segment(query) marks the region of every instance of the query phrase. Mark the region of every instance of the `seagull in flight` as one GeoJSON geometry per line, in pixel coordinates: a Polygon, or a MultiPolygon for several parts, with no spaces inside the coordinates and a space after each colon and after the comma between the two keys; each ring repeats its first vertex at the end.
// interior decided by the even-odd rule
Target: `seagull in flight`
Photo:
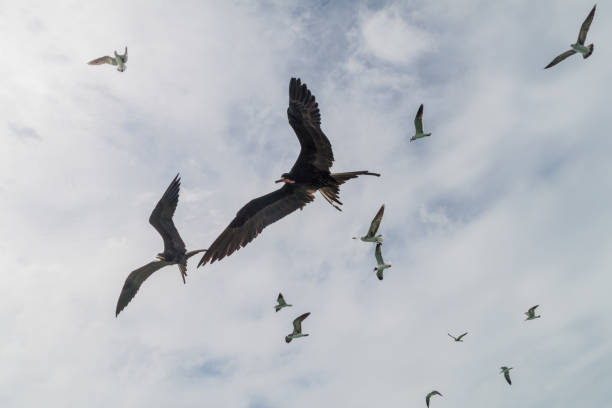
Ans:
{"type": "Polygon", "coordinates": [[[293,339],[301,337],[309,336],[309,334],[302,334],[302,329],[301,325],[302,321],[306,319],[310,314],[310,312],[308,312],[303,314],[298,317],[293,321],[293,325],[294,329],[292,333],[287,335],[284,340],[288,343],[290,343],[293,339]]]}
{"type": "Polygon", "coordinates": [[[124,72],[127,68],[126,65],[128,58],[127,46],[125,50],[123,55],[119,54],[115,50],[114,53],[115,57],[105,56],[92,60],[87,63],[90,65],[97,65],[108,64],[117,66],[117,70],[120,72],[124,72]]]}
{"type": "Polygon", "coordinates": [[[435,395],[443,396],[442,395],[442,394],[435,390],[427,394],[426,399],[426,404],[428,408],[430,403],[430,398],[435,395]]]}
{"type": "Polygon", "coordinates": [[[282,308],[287,307],[291,307],[292,305],[286,303],[282,294],[283,293],[279,293],[277,300],[278,303],[275,307],[275,311],[277,312],[281,310],[282,308]]]}
{"type": "Polygon", "coordinates": [[[467,332],[464,333],[460,335],[461,336],[456,337],[452,335],[447,333],[450,337],[454,339],[455,342],[463,342],[462,338],[468,334],[467,332]]]}
{"type": "Polygon", "coordinates": [[[359,239],[365,242],[371,242],[382,243],[383,239],[382,235],[375,235],[379,227],[384,213],[385,205],[383,204],[380,208],[372,221],[369,229],[366,235],[359,238],[354,236],[353,239],[359,239]]]}
{"type": "Polygon", "coordinates": [[[509,385],[513,384],[512,383],[510,378],[509,371],[514,368],[512,367],[508,367],[502,366],[501,369],[500,374],[503,373],[505,378],[509,385]]]}
{"type": "Polygon", "coordinates": [[[116,317],[123,310],[136,294],[144,281],[156,271],[166,266],[170,265],[177,264],[184,283],[185,279],[188,259],[196,254],[206,250],[202,249],[186,252],[185,245],[178,232],[172,220],[178,202],[180,183],[180,176],[177,174],[152,212],[149,219],[149,223],[156,229],[161,236],[164,242],[164,252],[157,254],[157,261],[153,261],[131,272],[128,276],[125,282],[119,297],[116,308],[116,317]]]}
{"type": "Polygon", "coordinates": [[[285,183],[280,189],[250,201],[238,211],[235,217],[228,226],[209,247],[206,253],[199,262],[198,267],[220,260],[245,246],[261,233],[264,228],[310,203],[314,198],[317,191],[335,208],[340,210],[339,191],[340,185],[361,175],[381,176],[380,174],[367,171],[358,171],[339,173],[329,173],[334,159],[331,144],[321,129],[321,117],[315,97],[300,79],[291,78],[289,86],[289,106],[287,111],[289,122],[296,134],[301,146],[300,153],[290,173],[284,173],[276,183],[285,183]]]}
{"type": "Polygon", "coordinates": [[[424,133],[423,128],[422,118],[423,112],[423,104],[421,104],[415,117],[414,122],[416,133],[410,138],[410,142],[425,137],[431,136],[431,133],[424,133]]]}
{"type": "Polygon", "coordinates": [[[576,43],[570,45],[571,49],[559,55],[550,63],[545,67],[545,69],[549,68],[557,64],[562,61],[568,57],[577,53],[581,53],[584,59],[588,58],[593,52],[594,44],[592,44],[585,46],[586,37],[589,29],[594,17],[596,6],[596,4],[590,12],[583,23],[580,30],[577,41],[576,43]]]}
{"type": "Polygon", "coordinates": [[[383,280],[383,275],[384,269],[390,268],[393,265],[389,264],[386,264],[383,259],[382,256],[381,249],[382,245],[383,244],[379,243],[376,245],[375,252],[375,257],[377,261],[378,265],[374,268],[376,275],[379,280],[383,280]]]}
{"type": "Polygon", "coordinates": [[[528,310],[528,311],[524,313],[527,317],[525,320],[531,320],[542,317],[539,315],[535,316],[535,309],[540,305],[536,305],[532,307],[528,310]]]}

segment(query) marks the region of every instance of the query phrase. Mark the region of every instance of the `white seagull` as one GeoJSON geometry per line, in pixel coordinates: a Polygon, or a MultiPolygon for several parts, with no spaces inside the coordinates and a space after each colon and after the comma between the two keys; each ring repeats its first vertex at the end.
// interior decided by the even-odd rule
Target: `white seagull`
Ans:
{"type": "Polygon", "coordinates": [[[375,272],[376,270],[376,275],[379,280],[383,280],[383,275],[384,269],[390,268],[393,265],[389,264],[386,264],[383,259],[382,256],[381,249],[382,245],[383,244],[379,243],[376,245],[375,252],[375,256],[378,264],[374,269],[375,272]]]}
{"type": "Polygon", "coordinates": [[[503,373],[505,378],[509,385],[513,384],[512,383],[510,378],[509,371],[514,368],[512,367],[508,367],[502,366],[501,369],[500,374],[503,373]]]}
{"type": "Polygon", "coordinates": [[[450,334],[447,334],[452,338],[453,338],[455,342],[463,342],[462,338],[468,334],[467,332],[464,333],[460,335],[461,336],[456,337],[450,334]]]}
{"type": "Polygon", "coordinates": [[[309,336],[309,334],[302,334],[302,330],[301,325],[302,321],[307,318],[310,314],[310,312],[308,312],[303,314],[298,317],[293,321],[293,325],[294,329],[292,333],[287,335],[285,338],[285,342],[289,343],[293,340],[291,339],[302,337],[309,336]]]}
{"type": "Polygon", "coordinates": [[[114,53],[115,57],[105,56],[98,58],[88,62],[89,65],[96,65],[109,64],[117,66],[117,70],[120,72],[124,72],[127,68],[126,65],[128,58],[127,46],[125,47],[125,51],[123,55],[118,54],[115,50],[114,53]]]}
{"type": "Polygon", "coordinates": [[[429,406],[431,396],[436,395],[442,396],[442,394],[435,390],[426,395],[426,404],[428,408],[429,406]]]}
{"type": "Polygon", "coordinates": [[[369,242],[382,243],[383,239],[382,235],[375,235],[378,230],[384,213],[385,205],[383,204],[377,213],[372,221],[369,229],[366,235],[362,237],[358,238],[359,237],[353,237],[353,239],[360,239],[365,242],[369,242]]]}
{"type": "Polygon", "coordinates": [[[594,45],[592,44],[585,46],[586,37],[594,16],[596,5],[595,5],[583,23],[580,30],[576,44],[570,44],[571,49],[559,55],[550,63],[545,67],[545,69],[549,68],[557,64],[565,59],[570,56],[577,53],[581,53],[584,59],[588,58],[593,52],[594,45]]]}
{"type": "Polygon", "coordinates": [[[282,294],[283,293],[279,293],[277,300],[278,304],[274,306],[276,312],[277,312],[283,308],[286,307],[291,307],[292,305],[286,303],[282,294]]]}
{"type": "Polygon", "coordinates": [[[423,112],[423,104],[421,104],[417,113],[415,117],[414,124],[415,126],[416,134],[411,137],[409,141],[413,141],[417,139],[429,136],[431,136],[431,133],[424,133],[423,128],[422,118],[423,112]]]}
{"type": "Polygon", "coordinates": [[[528,311],[524,313],[527,317],[525,320],[531,320],[542,317],[539,315],[535,316],[535,309],[540,305],[536,305],[532,307],[528,310],[528,311]]]}

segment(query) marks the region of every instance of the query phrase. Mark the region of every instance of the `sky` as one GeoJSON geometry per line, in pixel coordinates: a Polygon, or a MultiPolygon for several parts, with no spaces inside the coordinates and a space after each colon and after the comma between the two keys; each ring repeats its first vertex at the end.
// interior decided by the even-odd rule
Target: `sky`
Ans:
{"type": "Polygon", "coordinates": [[[609,403],[612,359],[611,285],[612,245],[612,199],[610,117],[612,9],[600,3],[587,38],[596,48],[588,61],[576,55],[548,70],[542,68],[572,44],[593,3],[585,1],[293,1],[0,1],[0,48],[2,52],[0,99],[0,258],[3,264],[0,291],[0,407],[323,407],[424,406],[426,393],[436,389],[444,396],[432,398],[431,407],[551,407],[604,406],[609,403]],[[316,97],[336,159],[332,171],[372,170],[383,175],[351,180],[341,187],[342,213],[318,196],[312,204],[272,225],[246,247],[219,262],[198,268],[196,257],[190,261],[186,286],[173,265],[153,275],[117,319],[113,313],[125,277],[162,251],[162,242],[147,218],[175,174],[182,174],[181,194],[174,220],[189,250],[208,247],[245,203],[278,187],[272,182],[293,166],[300,146],[286,119],[289,78],[300,77],[316,97]],[[392,265],[381,282],[375,276],[374,245],[350,239],[363,234],[382,203],[387,207],[380,229],[385,238],[383,257],[392,265]],[[86,61],[129,48],[128,70],[120,74],[112,66],[88,66],[86,61]],[[411,143],[414,114],[424,103],[424,127],[434,135],[411,143]],[[302,328],[311,336],[285,343],[293,318],[311,311],[302,328]],[[523,312],[537,303],[542,318],[525,323],[523,312]],[[293,307],[273,312],[279,291],[293,307]],[[499,366],[511,366],[512,387],[499,374],[499,366]],[[447,335],[468,331],[463,343],[454,343],[447,335]]]}

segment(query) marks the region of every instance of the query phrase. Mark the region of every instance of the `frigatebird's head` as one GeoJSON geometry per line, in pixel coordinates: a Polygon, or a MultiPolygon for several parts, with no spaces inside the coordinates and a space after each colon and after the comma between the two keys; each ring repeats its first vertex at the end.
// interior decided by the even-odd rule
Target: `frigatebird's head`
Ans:
{"type": "Polygon", "coordinates": [[[290,174],[289,173],[285,173],[281,175],[281,179],[275,181],[275,183],[278,183],[283,182],[289,184],[294,184],[295,182],[296,181],[292,179],[290,174]]]}

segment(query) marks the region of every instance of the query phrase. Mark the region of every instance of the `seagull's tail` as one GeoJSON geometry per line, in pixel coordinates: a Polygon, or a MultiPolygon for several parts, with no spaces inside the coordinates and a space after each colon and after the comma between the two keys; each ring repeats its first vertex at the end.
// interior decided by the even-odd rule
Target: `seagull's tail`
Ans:
{"type": "Polygon", "coordinates": [[[584,60],[585,59],[589,57],[593,52],[594,48],[594,44],[590,44],[588,47],[589,51],[588,53],[583,55],[584,60]]]}
{"type": "Polygon", "coordinates": [[[343,205],[339,198],[339,186],[344,183],[348,180],[355,178],[361,175],[368,175],[380,177],[380,174],[367,171],[356,171],[352,172],[336,173],[330,175],[336,183],[334,185],[324,187],[319,190],[323,197],[335,208],[340,211],[342,211],[338,205],[343,205]],[[333,203],[335,203],[339,204],[337,205],[333,203]]]}

